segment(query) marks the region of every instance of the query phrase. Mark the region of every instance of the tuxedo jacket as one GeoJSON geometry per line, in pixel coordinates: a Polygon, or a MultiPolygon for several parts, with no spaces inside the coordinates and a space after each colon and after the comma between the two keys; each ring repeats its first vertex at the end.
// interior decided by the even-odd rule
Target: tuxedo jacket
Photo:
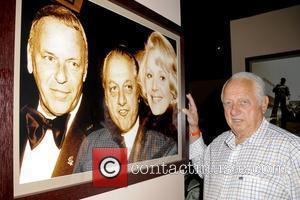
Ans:
{"type": "MultiPolygon", "coordinates": [[[[177,143],[171,138],[159,132],[152,130],[146,130],[140,125],[131,153],[130,152],[128,163],[132,163],[140,161],[149,160],[166,156],[173,155],[177,154],[177,143]]],[[[92,149],[96,147],[101,148],[124,148],[125,144],[124,139],[116,139],[113,133],[106,128],[103,128],[93,132],[85,138],[80,148],[77,161],[75,165],[74,173],[84,172],[92,170],[92,149]]]]}
{"type": "MultiPolygon", "coordinates": [[[[53,172],[52,177],[67,175],[73,173],[75,163],[77,158],[78,151],[83,140],[86,136],[89,131],[90,133],[94,126],[94,124],[91,118],[91,113],[86,99],[82,98],[81,104],[69,129],[63,143],[53,172]]],[[[26,121],[25,114],[26,116],[25,109],[26,105],[21,109],[20,118],[20,141],[19,146],[20,154],[20,167],[22,166],[22,162],[27,141],[28,141],[28,134],[26,130],[26,121]]]]}

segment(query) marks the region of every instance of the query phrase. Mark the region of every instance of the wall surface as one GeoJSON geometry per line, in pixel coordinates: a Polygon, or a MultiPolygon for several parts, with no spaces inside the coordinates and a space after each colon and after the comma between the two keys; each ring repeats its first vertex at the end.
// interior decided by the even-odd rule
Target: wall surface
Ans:
{"type": "MultiPolygon", "coordinates": [[[[184,199],[184,175],[166,175],[157,178],[132,185],[126,188],[123,188],[102,194],[93,196],[85,199],[86,200],[94,200],[98,199],[105,200],[115,200],[124,199],[133,200],[137,199],[150,200],[166,200],[170,199],[175,200],[180,200],[184,199]]],[[[138,2],[158,13],[168,19],[179,25],[181,25],[180,0],[163,0],[165,1],[157,0],[153,0],[149,1],[145,0],[135,0],[138,2]]]]}
{"type": "Polygon", "coordinates": [[[180,4],[180,0],[150,0],[152,1],[146,0],[134,0],[144,5],[145,6],[161,15],[177,24],[177,25],[181,25],[181,14],[180,10],[181,10],[180,4]]]}
{"type": "Polygon", "coordinates": [[[232,66],[232,72],[235,73],[241,71],[245,71],[245,57],[251,57],[289,51],[300,49],[300,6],[294,6],[292,7],[270,12],[250,17],[231,21],[230,23],[231,35],[231,44],[232,66]]]}
{"type": "Polygon", "coordinates": [[[180,200],[184,199],[184,177],[181,175],[167,175],[136,184],[128,186],[130,187],[122,188],[118,189],[111,192],[105,193],[98,195],[86,198],[83,200],[99,200],[97,199],[106,200],[115,200],[124,199],[133,200],[137,199],[148,200],[180,200]]]}

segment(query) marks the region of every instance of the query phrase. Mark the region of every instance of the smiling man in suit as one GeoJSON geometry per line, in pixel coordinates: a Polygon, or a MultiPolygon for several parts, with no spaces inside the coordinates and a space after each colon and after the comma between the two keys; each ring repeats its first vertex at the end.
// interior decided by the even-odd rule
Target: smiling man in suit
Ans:
{"type": "Polygon", "coordinates": [[[88,62],[88,51],[86,35],[82,26],[78,18],[70,11],[62,6],[54,5],[49,5],[40,9],[37,13],[32,23],[27,46],[27,68],[29,73],[33,74],[39,93],[39,102],[37,108],[27,105],[21,109],[20,123],[20,183],[24,183],[42,180],[58,176],[66,175],[72,173],[76,159],[78,150],[88,128],[91,128],[91,123],[88,105],[85,99],[82,95],[83,84],[87,76],[88,62]]]}

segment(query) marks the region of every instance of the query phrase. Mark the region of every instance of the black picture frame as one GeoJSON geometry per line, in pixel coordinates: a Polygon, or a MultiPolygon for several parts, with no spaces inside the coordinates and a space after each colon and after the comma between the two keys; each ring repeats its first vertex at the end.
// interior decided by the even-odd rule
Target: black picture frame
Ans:
{"type": "Polygon", "coordinates": [[[245,58],[246,71],[254,73],[258,75],[264,80],[266,88],[266,92],[269,98],[269,106],[267,111],[265,114],[266,119],[272,123],[285,129],[299,136],[300,136],[300,96],[299,89],[300,81],[298,75],[300,72],[300,50],[293,50],[289,51],[271,54],[249,57],[245,58]],[[282,107],[280,102],[278,106],[274,106],[275,102],[275,86],[279,84],[282,78],[286,79],[285,85],[289,87],[290,97],[286,99],[286,106],[282,107]],[[288,111],[281,111],[286,110],[288,111]]]}

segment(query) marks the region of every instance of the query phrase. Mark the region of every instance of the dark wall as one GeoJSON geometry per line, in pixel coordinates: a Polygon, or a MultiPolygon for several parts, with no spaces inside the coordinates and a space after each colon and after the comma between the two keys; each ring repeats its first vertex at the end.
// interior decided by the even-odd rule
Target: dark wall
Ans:
{"type": "Polygon", "coordinates": [[[231,75],[231,66],[230,43],[230,31],[229,20],[222,16],[222,12],[212,6],[207,4],[200,7],[195,1],[182,1],[182,25],[184,30],[185,48],[185,56],[187,77],[189,81],[202,80],[224,79],[231,75]]]}
{"type": "Polygon", "coordinates": [[[230,37],[230,27],[229,18],[224,16],[224,12],[211,3],[204,3],[200,8],[194,1],[181,1],[182,17],[182,24],[184,32],[185,50],[185,59],[187,91],[192,93],[197,105],[200,119],[199,121],[200,127],[204,133],[203,136],[206,144],[209,144],[213,139],[224,131],[228,129],[224,116],[222,104],[220,99],[220,95],[222,87],[227,78],[231,77],[231,60],[230,37]]]}

